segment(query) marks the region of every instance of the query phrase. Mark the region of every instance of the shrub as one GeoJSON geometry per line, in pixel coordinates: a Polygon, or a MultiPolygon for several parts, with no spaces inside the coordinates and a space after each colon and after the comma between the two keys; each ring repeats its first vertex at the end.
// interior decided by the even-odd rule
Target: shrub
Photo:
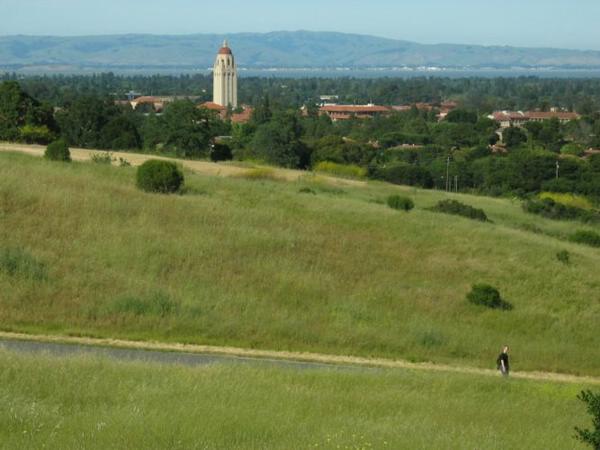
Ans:
{"type": "Polygon", "coordinates": [[[387,203],[390,208],[398,210],[403,210],[407,212],[414,208],[414,202],[410,198],[398,195],[392,195],[387,198],[387,203]]]}
{"type": "Polygon", "coordinates": [[[472,286],[472,290],[467,295],[467,300],[471,303],[493,309],[511,310],[513,308],[511,304],[502,299],[498,290],[490,285],[484,284],[477,284],[472,286]]]}
{"type": "Polygon", "coordinates": [[[93,153],[91,157],[91,161],[94,163],[101,164],[111,165],[113,160],[112,156],[110,152],[105,152],[101,153],[93,153]]]}
{"type": "Polygon", "coordinates": [[[8,248],[0,250],[0,273],[4,273],[12,277],[19,277],[39,281],[47,279],[47,271],[45,265],[34,258],[34,257],[24,250],[20,248],[8,248]]]}
{"type": "Polygon", "coordinates": [[[184,182],[184,176],[175,163],[161,160],[148,160],[137,169],[137,186],[141,189],[148,192],[167,193],[174,193],[180,190],[184,182]]]}
{"type": "Polygon", "coordinates": [[[553,198],[547,197],[540,199],[532,199],[525,202],[524,201],[523,208],[528,213],[540,215],[547,218],[557,220],[579,220],[585,222],[593,222],[600,221],[600,216],[597,212],[557,202],[553,198]]]}
{"type": "Polygon", "coordinates": [[[556,256],[557,260],[566,265],[568,265],[570,262],[570,255],[568,251],[564,250],[561,251],[556,254],[556,256]]]}
{"type": "Polygon", "coordinates": [[[231,149],[228,145],[224,144],[217,143],[211,146],[209,156],[211,161],[215,162],[233,160],[233,154],[231,149]]]}
{"type": "Polygon", "coordinates": [[[420,166],[404,163],[395,163],[385,167],[370,166],[369,175],[372,178],[389,182],[395,184],[416,186],[424,188],[433,188],[433,179],[430,172],[425,168],[420,166]]]}
{"type": "Polygon", "coordinates": [[[316,195],[316,192],[312,189],[308,187],[303,187],[298,191],[299,193],[308,194],[316,195]]]}
{"type": "Polygon", "coordinates": [[[600,449],[600,393],[593,393],[590,389],[582,392],[578,395],[578,399],[585,403],[587,408],[587,411],[591,417],[593,425],[593,429],[582,429],[578,427],[575,427],[576,434],[576,438],[580,441],[594,449],[600,449]]]}
{"type": "Polygon", "coordinates": [[[356,178],[360,179],[365,178],[367,174],[367,170],[363,168],[356,165],[340,164],[328,161],[321,161],[314,167],[314,171],[327,173],[338,176],[343,177],[356,178]]]}
{"type": "Polygon", "coordinates": [[[580,230],[582,231],[578,231],[571,236],[570,240],[577,243],[583,244],[594,247],[600,247],[600,234],[595,232],[591,231],[580,230]]]}
{"type": "Polygon", "coordinates": [[[131,166],[131,163],[127,160],[121,157],[119,157],[118,162],[120,167],[127,167],[131,166]]]}
{"type": "Polygon", "coordinates": [[[455,200],[442,200],[434,207],[430,209],[433,211],[448,214],[462,216],[470,219],[477,220],[485,222],[488,221],[487,216],[483,210],[475,208],[469,205],[464,204],[455,200]]]}
{"type": "Polygon", "coordinates": [[[585,149],[582,145],[575,143],[570,143],[565,145],[560,149],[560,153],[567,155],[580,156],[581,156],[585,153],[585,149]]]}
{"type": "Polygon", "coordinates": [[[587,210],[591,210],[594,209],[593,205],[587,198],[583,196],[570,193],[546,192],[542,192],[539,196],[540,199],[551,199],[558,203],[565,205],[587,210]]]}
{"type": "Polygon", "coordinates": [[[64,140],[60,139],[55,141],[54,141],[47,146],[45,153],[45,158],[54,161],[59,161],[70,162],[71,160],[70,152],[69,148],[67,144],[64,140]]]}

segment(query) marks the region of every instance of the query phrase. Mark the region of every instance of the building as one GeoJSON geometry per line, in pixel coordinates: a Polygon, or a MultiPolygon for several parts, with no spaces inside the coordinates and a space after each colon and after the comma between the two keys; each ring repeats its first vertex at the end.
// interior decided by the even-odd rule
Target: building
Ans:
{"type": "Polygon", "coordinates": [[[213,103],[227,108],[229,106],[235,109],[238,105],[238,95],[237,88],[238,78],[237,69],[234,56],[226,40],[218,52],[213,69],[213,103]]]}
{"type": "Polygon", "coordinates": [[[551,111],[546,112],[538,111],[528,111],[524,112],[520,111],[497,111],[487,117],[499,123],[501,128],[507,128],[512,126],[517,127],[521,127],[529,122],[541,122],[546,120],[557,119],[563,124],[574,120],[578,120],[581,116],[578,113],[561,111],[554,109],[551,111]]]}
{"type": "Polygon", "coordinates": [[[380,115],[388,115],[393,111],[390,107],[371,104],[365,105],[325,105],[319,108],[320,114],[327,114],[332,121],[348,120],[353,118],[364,119],[368,119],[380,115]]]}
{"type": "Polygon", "coordinates": [[[130,105],[132,109],[136,110],[141,107],[146,107],[158,113],[162,112],[167,105],[178,100],[188,100],[193,102],[197,101],[197,97],[191,96],[141,96],[130,100],[114,102],[119,105],[130,105]]]}
{"type": "MultiPolygon", "coordinates": [[[[232,112],[228,118],[228,108],[224,106],[219,105],[213,102],[207,102],[200,105],[200,107],[216,112],[222,120],[230,119],[232,123],[247,123],[250,119],[254,108],[247,106],[242,106],[241,110],[240,112],[232,112]]],[[[241,109],[238,107],[238,111],[241,109]]]]}

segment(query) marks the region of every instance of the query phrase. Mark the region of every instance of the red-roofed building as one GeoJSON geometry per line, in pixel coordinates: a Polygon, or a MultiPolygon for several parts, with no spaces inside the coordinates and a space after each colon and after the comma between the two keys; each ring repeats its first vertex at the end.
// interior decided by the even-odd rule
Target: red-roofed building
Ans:
{"type": "MultiPolygon", "coordinates": [[[[233,112],[230,118],[232,123],[247,123],[250,119],[254,108],[247,106],[242,106],[243,111],[238,113],[233,112]]],[[[217,104],[213,102],[206,102],[198,106],[203,108],[217,112],[219,116],[222,120],[226,120],[227,116],[228,108],[217,104]]]]}
{"type": "Polygon", "coordinates": [[[497,111],[487,117],[498,122],[499,122],[501,128],[507,128],[513,126],[520,127],[527,123],[532,121],[539,122],[556,118],[562,123],[566,123],[574,120],[578,120],[581,116],[575,112],[555,111],[541,112],[543,111],[528,111],[524,112],[520,111],[497,111]]]}
{"type": "Polygon", "coordinates": [[[320,107],[320,114],[325,114],[329,116],[332,121],[347,120],[352,118],[367,119],[380,115],[389,115],[393,110],[389,107],[370,104],[366,105],[327,105],[320,107]]]}

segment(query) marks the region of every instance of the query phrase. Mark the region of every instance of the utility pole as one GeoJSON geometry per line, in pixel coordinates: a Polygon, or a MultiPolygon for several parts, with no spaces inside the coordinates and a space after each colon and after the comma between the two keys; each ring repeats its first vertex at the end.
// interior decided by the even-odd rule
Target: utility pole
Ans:
{"type": "Polygon", "coordinates": [[[448,192],[450,191],[451,183],[449,176],[450,157],[451,156],[448,156],[447,160],[447,164],[446,181],[446,191],[448,192]]]}
{"type": "Polygon", "coordinates": [[[556,162],[556,180],[560,179],[559,178],[559,174],[560,166],[558,159],[556,162]]]}
{"type": "Polygon", "coordinates": [[[455,178],[455,192],[458,193],[458,175],[456,175],[455,178]]]}

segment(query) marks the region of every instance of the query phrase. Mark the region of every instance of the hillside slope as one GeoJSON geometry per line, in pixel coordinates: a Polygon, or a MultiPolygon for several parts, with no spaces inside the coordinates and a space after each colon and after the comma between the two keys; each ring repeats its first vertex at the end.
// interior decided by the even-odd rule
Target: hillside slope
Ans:
{"type": "Polygon", "coordinates": [[[227,35],[205,34],[183,35],[128,35],[71,37],[23,36],[0,36],[0,68],[16,70],[27,66],[66,71],[76,69],[115,70],[133,68],[151,70],[165,69],[202,70],[212,66],[216,52],[225,38],[229,39],[239,65],[249,68],[274,67],[284,68],[313,67],[383,67],[418,66],[510,68],[515,66],[526,67],[600,68],[600,52],[538,48],[526,48],[448,44],[429,45],[370,36],[329,32],[295,31],[297,32],[241,33],[227,35]]]}
{"type": "Polygon", "coordinates": [[[553,222],[526,215],[518,202],[458,195],[462,201],[484,209],[495,223],[480,223],[427,211],[444,193],[406,189],[418,206],[411,214],[399,213],[382,204],[387,195],[404,189],[380,184],[339,187],[311,178],[290,182],[207,176],[188,174],[188,190],[185,196],[159,196],[140,193],[134,186],[134,169],[79,163],[55,164],[25,155],[0,154],[0,262],[1,322],[4,329],[78,334],[263,348],[463,363],[485,367],[493,366],[498,347],[507,341],[513,347],[515,364],[522,370],[541,370],[598,375],[600,371],[598,277],[599,251],[559,239],[581,225],[553,222]],[[509,312],[484,310],[466,303],[465,295],[476,282],[487,282],[497,286],[516,309],[509,312]],[[567,267],[556,259],[557,251],[569,250],[572,262],[567,267]]]}

